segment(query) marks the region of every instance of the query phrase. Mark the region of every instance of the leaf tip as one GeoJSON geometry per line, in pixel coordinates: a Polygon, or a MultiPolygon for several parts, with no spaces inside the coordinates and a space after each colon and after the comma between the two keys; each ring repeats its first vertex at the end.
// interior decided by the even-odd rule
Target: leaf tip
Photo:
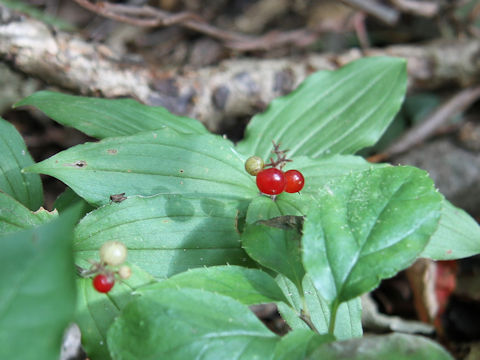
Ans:
{"type": "Polygon", "coordinates": [[[31,165],[21,169],[21,173],[25,174],[26,173],[39,173],[39,170],[38,172],[37,167],[38,163],[31,165]]]}
{"type": "Polygon", "coordinates": [[[12,106],[13,109],[24,106],[29,105],[29,101],[28,101],[32,95],[30,95],[15,103],[12,106]]]}

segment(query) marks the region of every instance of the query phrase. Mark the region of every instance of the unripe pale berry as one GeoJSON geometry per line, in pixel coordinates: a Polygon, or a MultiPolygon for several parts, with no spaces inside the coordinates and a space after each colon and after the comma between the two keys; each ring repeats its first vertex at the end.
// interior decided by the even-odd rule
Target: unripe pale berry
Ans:
{"type": "Polygon", "coordinates": [[[126,260],[127,254],[127,250],[126,246],[122,243],[117,241],[108,241],[101,246],[100,251],[100,258],[102,262],[108,265],[114,266],[121,265],[126,260]]]}
{"type": "Polygon", "coordinates": [[[126,265],[119,267],[118,273],[121,279],[127,279],[131,277],[132,271],[130,267],[126,265]]]}
{"type": "Polygon", "coordinates": [[[250,175],[255,176],[264,168],[264,160],[257,156],[252,156],[247,159],[245,163],[245,169],[250,175]]]}

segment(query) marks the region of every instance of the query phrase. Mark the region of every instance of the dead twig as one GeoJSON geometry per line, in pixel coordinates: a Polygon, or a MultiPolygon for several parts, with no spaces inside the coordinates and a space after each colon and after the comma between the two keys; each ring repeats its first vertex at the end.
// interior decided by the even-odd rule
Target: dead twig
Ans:
{"type": "Polygon", "coordinates": [[[284,32],[272,31],[258,38],[252,38],[245,41],[234,41],[226,42],[225,45],[230,48],[241,51],[262,50],[266,50],[288,44],[294,45],[298,47],[304,47],[313,43],[318,37],[318,33],[307,29],[297,29],[299,30],[286,31],[284,32]]]}
{"type": "Polygon", "coordinates": [[[365,23],[366,17],[365,13],[361,12],[357,12],[357,13],[353,15],[353,19],[352,20],[353,24],[357,37],[362,49],[367,49],[371,47],[371,46],[368,34],[365,23]]]}
{"type": "Polygon", "coordinates": [[[243,51],[254,50],[265,50],[286,45],[293,45],[299,47],[304,47],[309,45],[315,41],[322,30],[321,28],[315,31],[311,31],[306,29],[300,29],[286,32],[274,31],[260,37],[250,36],[231,31],[221,29],[209,24],[198,15],[190,12],[182,12],[175,14],[170,13],[151,6],[133,6],[101,2],[93,3],[88,0],[73,0],[79,5],[99,15],[135,26],[146,27],[164,27],[178,25],[193,30],[224,42],[224,45],[230,48],[243,51]]]}
{"type": "Polygon", "coordinates": [[[371,15],[381,21],[389,25],[395,25],[397,22],[400,15],[398,11],[394,9],[379,3],[375,1],[369,0],[340,0],[344,3],[352,7],[367,13],[371,15]]]}
{"type": "Polygon", "coordinates": [[[465,110],[477,100],[480,98],[480,86],[473,86],[465,89],[459,92],[437,108],[431,115],[427,117],[424,121],[413,127],[391,145],[382,153],[372,156],[369,160],[373,162],[383,161],[385,159],[404,152],[417,145],[432,135],[453,116],[465,110]]]}
{"type": "Polygon", "coordinates": [[[391,3],[398,9],[403,12],[421,16],[426,17],[432,17],[438,14],[440,7],[437,1],[430,1],[404,0],[390,0],[391,3]]]}

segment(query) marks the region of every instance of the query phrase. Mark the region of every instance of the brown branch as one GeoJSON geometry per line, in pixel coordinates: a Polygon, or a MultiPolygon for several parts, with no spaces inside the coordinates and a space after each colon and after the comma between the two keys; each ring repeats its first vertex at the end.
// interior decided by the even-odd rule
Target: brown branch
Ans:
{"type": "Polygon", "coordinates": [[[407,0],[390,0],[391,3],[398,9],[403,12],[421,16],[426,17],[432,17],[438,15],[440,8],[438,2],[434,1],[429,1],[407,0]]]}
{"type": "Polygon", "coordinates": [[[175,14],[170,13],[151,6],[134,6],[115,4],[108,2],[103,2],[93,3],[88,0],[74,0],[75,2],[98,15],[135,26],[146,27],[165,27],[174,25],[178,25],[198,32],[224,42],[224,45],[230,48],[243,51],[252,50],[264,50],[286,45],[294,45],[298,47],[304,47],[309,45],[317,39],[319,33],[326,30],[320,27],[314,31],[300,29],[286,32],[274,31],[260,37],[250,36],[231,31],[221,29],[209,24],[196,14],[188,12],[182,12],[175,14]]]}
{"type": "Polygon", "coordinates": [[[474,86],[463,90],[453,96],[447,101],[441,105],[430,115],[423,121],[406,132],[396,141],[383,152],[375,156],[371,160],[380,161],[404,152],[419,144],[431,136],[441,127],[445,125],[453,116],[466,110],[471,105],[480,98],[480,86],[474,86]]]}
{"type": "Polygon", "coordinates": [[[272,31],[262,36],[242,41],[235,40],[235,41],[226,42],[225,45],[230,48],[241,51],[262,50],[266,50],[286,45],[287,44],[294,45],[297,47],[304,47],[313,43],[318,37],[318,32],[305,29],[297,29],[299,30],[286,31],[284,32],[272,31]]]}
{"type": "Polygon", "coordinates": [[[389,25],[395,25],[397,22],[400,14],[394,9],[386,6],[373,0],[342,0],[340,1],[350,6],[358,9],[371,15],[381,21],[389,25]]]}
{"type": "Polygon", "coordinates": [[[448,86],[468,87],[480,76],[480,64],[478,60],[480,45],[479,41],[456,41],[452,43],[437,43],[421,46],[393,46],[382,49],[370,49],[363,52],[353,50],[340,54],[313,54],[301,57],[276,59],[241,59],[224,61],[216,66],[196,70],[183,68],[164,70],[124,61],[104,45],[92,44],[75,35],[55,30],[34,19],[19,16],[0,5],[0,59],[9,63],[12,68],[27,75],[47,82],[52,85],[84,95],[93,95],[111,98],[118,97],[133,97],[146,104],[164,106],[176,114],[189,116],[204,122],[211,130],[218,131],[221,123],[226,125],[224,119],[234,119],[239,116],[249,116],[259,111],[274,98],[289,92],[315,70],[331,70],[363,56],[381,55],[402,57],[408,59],[409,88],[432,89],[448,86]]]}
{"type": "Polygon", "coordinates": [[[139,6],[141,7],[101,2],[93,3],[88,0],[74,0],[75,2],[98,15],[122,22],[137,26],[146,27],[162,27],[174,25],[179,25],[189,29],[194,30],[220,40],[227,41],[247,41],[250,37],[233,32],[220,29],[206,23],[202,18],[195,14],[188,12],[183,12],[174,14],[149,6],[139,6]]]}

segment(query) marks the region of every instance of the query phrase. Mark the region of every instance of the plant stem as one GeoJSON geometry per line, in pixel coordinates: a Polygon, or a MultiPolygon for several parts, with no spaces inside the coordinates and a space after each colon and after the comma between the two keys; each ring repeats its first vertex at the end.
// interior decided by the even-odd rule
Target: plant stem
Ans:
{"type": "Polygon", "coordinates": [[[301,319],[304,321],[311,330],[317,333],[319,333],[315,326],[311,320],[310,315],[305,313],[302,308],[300,316],[300,320],[301,319]]]}
{"type": "Polygon", "coordinates": [[[316,328],[311,319],[307,305],[305,297],[303,293],[303,289],[299,289],[302,291],[300,297],[301,295],[302,303],[302,307],[299,318],[304,321],[311,330],[317,333],[319,333],[319,332],[316,328]]]}
{"type": "Polygon", "coordinates": [[[335,327],[336,317],[339,305],[338,300],[335,300],[335,301],[332,306],[330,316],[329,326],[328,333],[333,336],[334,336],[334,331],[335,327]]]}

